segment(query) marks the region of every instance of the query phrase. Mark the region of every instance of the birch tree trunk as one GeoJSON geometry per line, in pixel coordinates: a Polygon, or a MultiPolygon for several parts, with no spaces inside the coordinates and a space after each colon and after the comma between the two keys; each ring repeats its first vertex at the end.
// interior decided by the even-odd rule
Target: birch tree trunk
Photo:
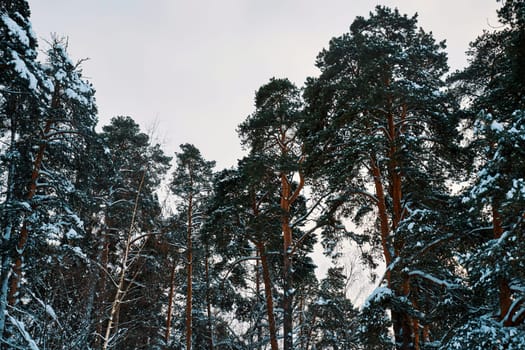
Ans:
{"type": "Polygon", "coordinates": [[[128,290],[125,287],[125,282],[129,268],[133,262],[130,258],[130,254],[132,246],[133,240],[132,234],[137,212],[140,195],[145,178],[146,172],[144,171],[140,182],[135,201],[131,222],[129,228],[123,258],[122,256],[121,270],[114,299],[113,300],[111,308],[110,315],[106,328],[102,349],[107,350],[109,346],[114,325],[117,321],[121,303],[122,303],[128,290]]]}

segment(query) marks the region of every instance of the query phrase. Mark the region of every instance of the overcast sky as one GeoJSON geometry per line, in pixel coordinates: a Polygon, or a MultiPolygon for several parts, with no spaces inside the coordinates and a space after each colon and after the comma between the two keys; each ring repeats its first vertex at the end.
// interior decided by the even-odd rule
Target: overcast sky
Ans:
{"type": "Polygon", "coordinates": [[[30,0],[33,28],[40,40],[40,48],[46,47],[42,39],[50,39],[50,32],[69,37],[69,51],[72,59],[91,58],[83,65],[84,73],[95,86],[101,126],[117,115],[130,115],[146,130],[157,123],[157,134],[167,154],[173,155],[179,144],[189,142],[197,146],[208,160],[216,160],[219,168],[234,166],[242,154],[235,128],[253,110],[253,98],[255,91],[272,77],[287,77],[301,87],[307,76],[318,75],[313,63],[319,51],[328,45],[330,38],[344,33],[357,15],[366,16],[378,4],[396,7],[404,14],[419,13],[419,25],[435,34],[436,39],[447,41],[450,65],[454,70],[466,64],[465,52],[469,42],[484,30],[498,25],[495,12],[499,4],[494,0],[247,0],[35,0],[30,0]]]}

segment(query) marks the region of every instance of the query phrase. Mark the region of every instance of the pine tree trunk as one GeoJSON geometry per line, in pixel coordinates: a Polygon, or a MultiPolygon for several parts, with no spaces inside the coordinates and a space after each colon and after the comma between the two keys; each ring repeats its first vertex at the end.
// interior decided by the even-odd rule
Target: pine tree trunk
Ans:
{"type": "Polygon", "coordinates": [[[306,340],[306,344],[304,350],[308,350],[310,348],[310,344],[312,340],[314,331],[314,326],[316,322],[317,316],[317,309],[314,309],[313,315],[311,320],[310,323],[308,331],[306,340]]]}
{"type": "MultiPolygon", "coordinates": [[[[277,333],[274,312],[272,288],[270,273],[267,258],[263,241],[260,239],[255,242],[257,253],[260,258],[262,271],[262,275],[265,293],[266,309],[268,324],[271,350],[278,350],[277,333]]],[[[259,208],[255,197],[255,193],[252,193],[252,209],[254,217],[258,217],[259,213],[259,208]]],[[[260,329],[260,336],[259,341],[262,340],[262,329],[260,329]]],[[[259,275],[257,270],[257,283],[259,280],[259,275]]]]}
{"type": "Polygon", "coordinates": [[[187,229],[187,284],[186,307],[186,319],[185,323],[186,331],[186,350],[191,350],[192,344],[192,279],[193,267],[192,263],[193,259],[192,244],[192,224],[193,218],[192,213],[193,207],[193,198],[190,193],[188,206],[187,229]]]}
{"type": "MultiPolygon", "coordinates": [[[[420,344],[421,340],[420,333],[420,323],[418,319],[414,317],[412,319],[412,327],[414,339],[414,349],[416,350],[420,350],[420,344]]],[[[413,288],[410,294],[410,300],[415,310],[420,309],[417,301],[418,293],[417,294],[418,289],[416,287],[415,290],[413,288]]]]}
{"type": "Polygon", "coordinates": [[[271,350],[278,350],[277,336],[276,329],[276,325],[274,316],[274,312],[272,290],[271,280],[267,258],[266,254],[264,250],[264,246],[262,242],[257,242],[256,244],[261,260],[261,262],[265,292],[266,305],[270,338],[271,350]]]}
{"type": "Polygon", "coordinates": [[[426,343],[430,342],[430,326],[427,324],[426,323],[423,327],[423,333],[422,331],[423,338],[423,342],[426,343]]]}
{"type": "MultiPolygon", "coordinates": [[[[392,254],[388,240],[390,232],[388,216],[385,195],[382,180],[381,173],[378,165],[375,156],[371,156],[371,168],[376,192],[378,213],[380,224],[381,243],[386,266],[389,267],[392,262],[392,254]]],[[[391,287],[391,271],[387,269],[386,275],[388,286],[391,287]]]]}
{"type": "MultiPolygon", "coordinates": [[[[371,156],[371,168],[376,192],[378,213],[380,223],[381,241],[386,266],[389,267],[393,260],[391,245],[389,241],[389,237],[391,230],[389,223],[384,188],[382,181],[381,172],[374,156],[371,156]]],[[[412,349],[412,330],[410,317],[403,311],[391,309],[391,315],[396,345],[396,349],[405,350],[412,349]]],[[[397,294],[407,295],[408,291],[403,291],[404,287],[408,286],[408,276],[404,277],[401,288],[399,288],[393,283],[391,270],[387,270],[386,274],[387,284],[392,291],[397,294]]],[[[397,199],[401,198],[396,196],[397,199]]]]}
{"type": "Polygon", "coordinates": [[[205,267],[206,289],[206,296],[207,312],[208,330],[209,336],[208,342],[209,350],[214,350],[213,324],[212,320],[211,303],[210,285],[209,270],[209,251],[207,245],[206,248],[205,267]]]}
{"type": "MultiPolygon", "coordinates": [[[[294,293],[292,277],[292,246],[293,240],[292,229],[290,223],[290,214],[291,206],[298,197],[304,185],[304,177],[300,171],[300,182],[292,194],[291,186],[285,174],[281,172],[281,202],[282,217],[283,251],[283,285],[284,289],[283,304],[283,323],[284,339],[283,346],[284,350],[293,350],[293,303],[294,293]]],[[[286,149],[282,152],[286,155],[286,149]]]]}
{"type": "Polygon", "coordinates": [[[284,337],[283,350],[293,350],[293,293],[291,277],[291,266],[292,266],[289,254],[285,251],[284,262],[284,274],[283,278],[284,282],[283,311],[283,325],[284,337]]]}
{"type": "Polygon", "coordinates": [[[409,316],[403,311],[396,311],[392,310],[392,315],[394,334],[395,341],[396,345],[396,349],[401,350],[413,350],[415,349],[413,344],[411,320],[409,316]]]}
{"type": "Polygon", "coordinates": [[[305,341],[304,336],[304,321],[303,317],[304,313],[304,295],[301,295],[299,300],[298,311],[299,314],[297,324],[298,322],[299,328],[299,332],[298,337],[299,341],[298,348],[300,349],[304,349],[304,345],[305,341]]]}
{"type": "Polygon", "coordinates": [[[283,286],[284,290],[283,301],[283,326],[284,336],[283,349],[286,350],[293,350],[293,294],[291,277],[292,261],[291,263],[292,236],[292,232],[289,221],[290,209],[290,185],[285,175],[281,173],[281,195],[282,223],[283,245],[283,286]]]}
{"type": "MultiPolygon", "coordinates": [[[[260,259],[261,257],[258,250],[257,249],[256,255],[258,259],[256,260],[255,269],[256,297],[258,303],[261,300],[260,293],[260,259]]],[[[256,328],[257,326],[257,338],[258,350],[261,350],[262,348],[263,333],[261,323],[257,322],[256,328]]]]}

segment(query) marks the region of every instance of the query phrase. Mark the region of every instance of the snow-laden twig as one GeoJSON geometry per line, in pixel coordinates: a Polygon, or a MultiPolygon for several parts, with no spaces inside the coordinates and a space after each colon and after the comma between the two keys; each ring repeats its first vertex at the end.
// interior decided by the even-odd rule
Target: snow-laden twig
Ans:
{"type": "Polygon", "coordinates": [[[16,326],[20,333],[27,342],[31,350],[39,350],[39,348],[34,340],[31,336],[27,331],[23,322],[19,321],[10,315],[7,315],[11,323],[16,326]]]}
{"type": "Polygon", "coordinates": [[[430,281],[434,283],[435,284],[449,288],[453,288],[458,286],[445,280],[443,280],[431,275],[420,270],[413,270],[408,273],[409,276],[418,276],[430,281]]]}
{"type": "Polygon", "coordinates": [[[54,310],[51,305],[47,304],[39,298],[34,295],[30,290],[29,292],[34,299],[43,307],[45,311],[60,327],[60,328],[64,328],[63,327],[58,318],[54,310]]]}

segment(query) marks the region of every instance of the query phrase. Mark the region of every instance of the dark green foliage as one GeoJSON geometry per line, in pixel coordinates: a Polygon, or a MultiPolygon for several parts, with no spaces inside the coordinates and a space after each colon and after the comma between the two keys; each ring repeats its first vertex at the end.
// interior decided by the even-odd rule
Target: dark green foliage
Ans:
{"type": "MultiPolygon", "coordinates": [[[[162,311],[165,301],[161,296],[169,277],[169,269],[163,269],[163,255],[156,252],[165,244],[162,230],[161,207],[155,192],[158,188],[163,175],[169,168],[170,157],[165,156],[159,145],[152,145],[149,138],[130,117],[114,117],[110,124],[103,127],[101,136],[109,160],[102,179],[104,188],[104,208],[100,214],[103,218],[103,228],[98,237],[98,258],[102,265],[102,271],[106,270],[111,276],[101,275],[107,281],[99,286],[96,308],[102,313],[98,317],[107,317],[115,294],[113,281],[117,281],[125,264],[127,270],[124,285],[125,294],[122,307],[118,310],[117,320],[112,331],[116,335],[116,348],[127,349],[152,346],[161,342],[162,336],[161,328],[162,320],[158,316],[162,311]],[[131,254],[128,261],[123,261],[122,255],[128,245],[131,254]],[[163,276],[163,280],[152,279],[156,275],[163,276]]],[[[106,332],[104,321],[102,329],[94,330],[106,332]]]]}
{"type": "MultiPolygon", "coordinates": [[[[334,245],[338,237],[351,236],[358,245],[382,250],[383,258],[390,264],[387,281],[394,294],[380,305],[390,307],[397,344],[401,349],[413,342],[419,329],[412,330],[412,335],[406,336],[414,318],[430,325],[430,316],[438,311],[433,308],[439,300],[454,298],[453,288],[444,288],[438,293],[435,284],[452,285],[456,275],[453,253],[449,245],[452,234],[446,213],[451,201],[446,188],[446,180],[457,161],[455,157],[459,151],[455,117],[450,113],[455,106],[445,88],[443,77],[448,68],[443,43],[436,43],[432,35],[417,27],[417,16],[410,17],[384,7],[378,7],[368,18],[359,17],[353,22],[348,33],[331,40],[329,48],[318,54],[317,65],[321,71],[320,77],[308,79],[305,93],[308,114],[302,131],[310,154],[311,171],[319,183],[317,189],[330,194],[323,218],[327,248],[334,245]],[[353,220],[362,224],[361,234],[357,235],[345,228],[344,223],[353,220]],[[432,263],[437,260],[442,261],[439,266],[432,263]]],[[[438,339],[440,330],[434,328],[434,336],[438,339]]]]}
{"type": "Polygon", "coordinates": [[[473,156],[470,169],[475,176],[471,185],[463,193],[462,203],[470,211],[464,218],[472,233],[466,236],[464,242],[465,249],[461,261],[468,274],[465,281],[474,296],[463,306],[466,311],[461,323],[443,343],[443,348],[461,348],[467,346],[474,349],[490,348],[499,349],[518,349],[522,347],[524,336],[524,324],[523,287],[525,262],[522,258],[525,209],[523,175],[525,170],[524,135],[525,129],[523,112],[525,108],[524,59],[524,23],[525,4],[521,1],[506,1],[498,12],[501,22],[507,25],[501,29],[493,32],[485,32],[472,43],[468,54],[470,59],[469,64],[465,69],[453,75],[452,79],[458,98],[467,102],[463,115],[466,125],[473,125],[473,133],[470,137],[468,147],[473,156]]]}
{"type": "MultiPolygon", "coordinates": [[[[177,221],[178,235],[184,238],[180,241],[185,250],[185,255],[182,260],[185,266],[186,281],[183,292],[186,299],[186,323],[181,332],[185,331],[187,339],[191,326],[191,341],[190,346],[195,349],[204,349],[211,346],[214,341],[213,330],[209,327],[212,317],[211,312],[207,313],[209,304],[211,311],[212,295],[209,266],[213,261],[210,249],[212,243],[207,236],[202,234],[202,227],[206,219],[206,201],[212,194],[212,170],[215,165],[215,161],[206,161],[196,147],[190,144],[184,144],[180,146],[181,152],[176,154],[177,163],[170,186],[170,189],[177,199],[177,208],[180,214],[177,221]]],[[[187,346],[190,340],[185,339],[187,346]]]]}
{"type": "MultiPolygon", "coordinates": [[[[258,252],[256,246],[259,242],[265,247],[270,263],[272,276],[279,276],[280,253],[281,249],[278,197],[276,192],[280,184],[275,180],[273,172],[255,157],[248,157],[239,161],[238,169],[224,170],[215,176],[213,196],[209,200],[209,216],[202,231],[207,235],[211,234],[215,255],[215,268],[223,277],[216,282],[216,303],[225,311],[231,310],[235,315],[235,319],[242,324],[245,330],[239,335],[246,348],[254,348],[268,344],[267,320],[262,275],[258,252]]],[[[277,297],[277,292],[273,297],[277,297]]]]}
{"type": "Polygon", "coordinates": [[[317,298],[310,307],[310,311],[312,318],[314,337],[311,341],[317,347],[321,349],[336,349],[343,350],[358,349],[358,342],[357,331],[359,327],[356,310],[346,295],[346,277],[342,272],[342,268],[330,268],[327,272],[327,276],[321,281],[317,298]]]}

